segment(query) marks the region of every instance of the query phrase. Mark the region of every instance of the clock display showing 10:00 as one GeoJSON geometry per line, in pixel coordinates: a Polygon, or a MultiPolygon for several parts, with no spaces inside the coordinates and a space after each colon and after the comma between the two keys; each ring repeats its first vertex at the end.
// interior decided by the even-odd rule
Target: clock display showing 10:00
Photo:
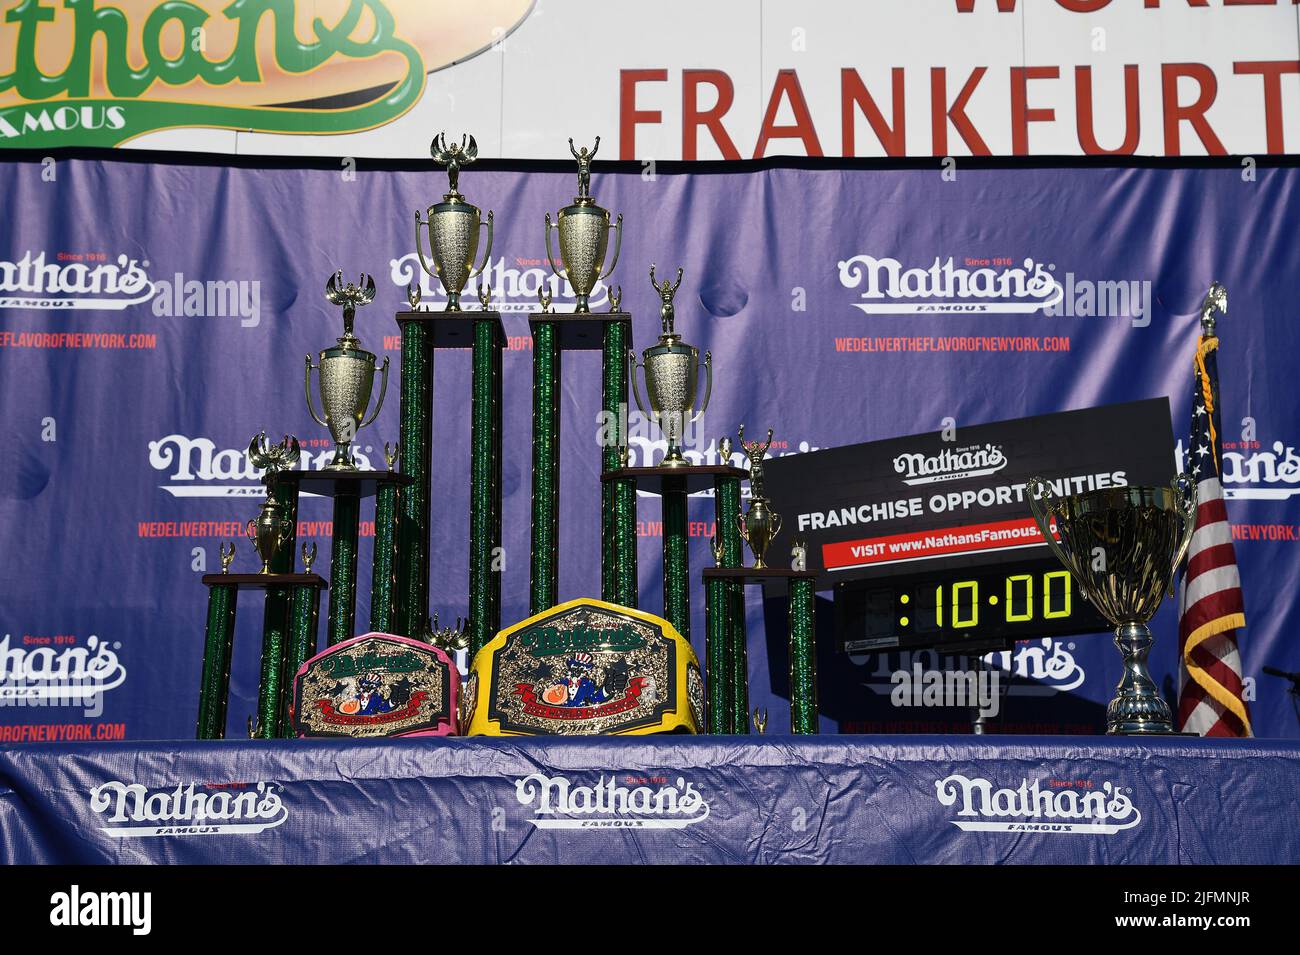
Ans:
{"type": "Polygon", "coordinates": [[[862,648],[893,645],[936,646],[990,639],[1014,640],[1107,631],[1111,627],[1078,589],[1071,575],[1052,559],[1021,561],[985,568],[958,568],[882,578],[846,581],[836,586],[837,630],[844,644],[862,648]]]}
{"type": "Polygon", "coordinates": [[[951,575],[929,581],[916,581],[910,587],[895,589],[894,626],[901,632],[927,633],[945,630],[980,631],[1046,624],[1051,627],[1069,620],[1073,616],[1076,599],[1072,577],[1068,571],[1061,569],[1038,572],[972,576],[951,575]]]}

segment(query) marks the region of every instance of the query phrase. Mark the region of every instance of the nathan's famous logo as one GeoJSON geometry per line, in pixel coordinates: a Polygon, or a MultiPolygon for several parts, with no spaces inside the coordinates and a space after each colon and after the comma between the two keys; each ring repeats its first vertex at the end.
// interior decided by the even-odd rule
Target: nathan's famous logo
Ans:
{"type": "MultiPolygon", "coordinates": [[[[1086,673],[1073,654],[1075,643],[1045,638],[1016,644],[1014,650],[998,651],[983,655],[984,666],[978,669],[995,668],[1001,672],[1000,684],[1008,696],[1047,696],[1076,689],[1085,682],[1086,673]]],[[[851,663],[864,668],[874,663],[874,668],[863,674],[862,685],[874,694],[891,696],[896,705],[910,705],[911,698],[899,695],[900,673],[909,674],[912,686],[948,686],[952,678],[947,675],[975,672],[974,659],[963,655],[953,656],[926,649],[922,650],[849,655],[851,663]]]]}
{"type": "Polygon", "coordinates": [[[897,259],[862,254],[837,263],[840,283],[848,289],[864,288],[854,306],[868,314],[1008,314],[1041,312],[1045,317],[1110,318],[1126,321],[1136,328],[1150,325],[1153,300],[1152,281],[1137,279],[1092,279],[1067,271],[1059,281],[1053,274],[1057,266],[1027,258],[1019,263],[1010,258],[963,258],[958,265],[950,255],[945,261],[936,257],[929,267],[906,267],[897,259]]]}
{"type": "Polygon", "coordinates": [[[680,776],[670,785],[666,779],[656,785],[623,785],[616,776],[601,777],[594,786],[574,785],[565,775],[551,776],[538,772],[516,780],[516,798],[521,805],[534,807],[534,816],[529,820],[535,827],[547,829],[634,828],[659,829],[679,829],[702,821],[709,816],[709,805],[693,784],[680,776]]]}
{"type": "MultiPolygon", "coordinates": [[[[180,434],[170,434],[148,443],[149,463],[154,470],[168,472],[168,483],[159,486],[174,497],[264,497],[265,488],[260,479],[264,472],[252,464],[245,448],[221,448],[209,438],[193,438],[180,434]]],[[[303,470],[324,470],[333,459],[333,446],[322,444],[319,453],[314,454],[303,446],[298,467],[303,470]]],[[[353,453],[359,469],[369,469],[372,465],[368,456],[374,449],[371,445],[354,446],[353,453]]]]}
{"type": "Polygon", "coordinates": [[[125,255],[59,253],[51,256],[44,251],[34,255],[29,249],[16,261],[0,260],[0,308],[18,308],[55,310],[78,309],[120,310],[151,299],[157,289],[145,270],[149,264],[125,255]]]}
{"type": "Polygon", "coordinates": [[[150,131],[178,127],[215,127],[265,132],[323,134],[355,132],[386,124],[407,112],[422,96],[427,72],[463,61],[499,42],[531,10],[532,0],[503,0],[431,7],[427,0],[191,0],[160,3],[150,0],[23,0],[9,2],[0,29],[0,142],[24,148],[71,145],[114,146],[150,131]]]}
{"type": "Polygon", "coordinates": [[[995,260],[1004,267],[996,268],[983,264],[971,268],[957,267],[952,256],[941,262],[938,256],[928,268],[905,268],[898,259],[861,254],[838,263],[839,279],[844,288],[866,287],[855,307],[868,314],[932,313],[1027,313],[1041,310],[1060,301],[1063,293],[1061,286],[1042,263],[1026,257],[1021,265],[1014,265],[1008,260],[995,260]]]}
{"type": "MultiPolygon", "coordinates": [[[[1221,460],[1221,477],[1225,499],[1275,500],[1280,501],[1300,494],[1300,456],[1295,447],[1281,441],[1237,440],[1224,439],[1221,460]]],[[[1181,437],[1176,447],[1176,457],[1180,470],[1188,469],[1188,452],[1181,437]]]]}
{"type": "Polygon", "coordinates": [[[914,486],[993,474],[1007,466],[1008,462],[1000,445],[987,444],[962,448],[946,448],[933,456],[917,452],[906,452],[895,457],[893,463],[895,471],[904,476],[903,483],[914,486]]]}
{"type": "Polygon", "coordinates": [[[936,796],[941,806],[954,807],[956,818],[949,820],[961,830],[968,832],[1034,832],[1112,835],[1139,825],[1142,814],[1122,789],[1107,780],[1098,787],[1086,780],[1021,782],[1017,788],[997,788],[988,779],[952,774],[935,782],[936,796]]]}
{"type": "Polygon", "coordinates": [[[170,788],[149,788],[140,784],[110,780],[89,790],[90,809],[101,817],[100,831],[112,839],[172,836],[252,834],[281,825],[288,816],[280,796],[281,785],[275,783],[235,784],[218,786],[183,783],[170,788]]]}
{"type": "Polygon", "coordinates": [[[31,647],[11,646],[12,634],[6,634],[0,641],[0,706],[50,706],[99,705],[103,694],[122,685],[126,678],[126,671],[116,652],[122,646],[117,643],[111,645],[96,635],[88,635],[83,646],[67,646],[57,650],[52,646],[38,644],[31,647]]]}
{"type": "Polygon", "coordinates": [[[238,318],[243,328],[260,325],[260,280],[233,279],[197,280],[177,271],[162,279],[152,280],[147,272],[151,262],[119,254],[115,256],[101,252],[41,252],[34,254],[29,249],[15,261],[0,260],[0,308],[47,310],[121,310],[150,300],[153,314],[160,317],[238,318]]]}
{"type": "MultiPolygon", "coordinates": [[[[489,260],[475,283],[492,289],[491,308],[501,312],[533,313],[539,309],[539,291],[545,290],[553,303],[553,311],[570,313],[576,306],[576,293],[568,280],[554,273],[545,259],[529,259],[517,258],[510,265],[504,256],[494,261],[489,260]]],[[[420,265],[416,251],[390,261],[390,279],[396,287],[404,290],[413,285],[420,285],[422,305],[437,309],[446,303],[446,293],[440,281],[429,276],[420,265]]],[[[609,288],[598,279],[588,300],[593,311],[608,302],[609,288]]]]}

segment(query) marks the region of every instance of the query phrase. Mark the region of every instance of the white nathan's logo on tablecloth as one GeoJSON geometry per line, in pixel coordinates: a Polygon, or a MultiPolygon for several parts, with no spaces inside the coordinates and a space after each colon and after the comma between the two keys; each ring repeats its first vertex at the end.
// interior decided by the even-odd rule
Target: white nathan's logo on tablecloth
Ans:
{"type": "Polygon", "coordinates": [[[273,781],[217,786],[183,782],[171,788],[150,788],[140,784],[111,780],[89,790],[90,809],[102,817],[100,830],[112,839],[174,836],[252,834],[281,825],[287,817],[287,810],[280,797],[281,786],[273,781]]]}
{"type": "Polygon", "coordinates": [[[986,778],[952,774],[935,782],[936,795],[940,805],[956,809],[952,824],[967,832],[1031,832],[1110,835],[1136,827],[1143,817],[1124,790],[1107,780],[1096,787],[1088,780],[1033,781],[1022,780],[1017,788],[998,788],[986,778]]]}
{"type": "Polygon", "coordinates": [[[528,821],[538,828],[550,829],[638,828],[653,829],[679,829],[704,820],[709,814],[709,805],[692,783],[679,776],[670,784],[666,778],[657,776],[620,780],[615,776],[601,777],[594,786],[574,785],[567,777],[533,773],[516,780],[516,798],[521,805],[534,807],[534,816],[528,821]]]}

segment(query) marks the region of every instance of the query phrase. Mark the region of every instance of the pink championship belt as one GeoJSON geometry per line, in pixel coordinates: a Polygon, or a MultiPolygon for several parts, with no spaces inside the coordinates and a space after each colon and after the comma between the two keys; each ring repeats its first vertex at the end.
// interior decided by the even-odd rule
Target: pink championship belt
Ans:
{"type": "Polygon", "coordinates": [[[299,737],[373,737],[456,735],[460,677],[453,660],[442,649],[402,636],[372,632],[341,642],[308,660],[297,673],[293,687],[293,725],[299,737]]]}

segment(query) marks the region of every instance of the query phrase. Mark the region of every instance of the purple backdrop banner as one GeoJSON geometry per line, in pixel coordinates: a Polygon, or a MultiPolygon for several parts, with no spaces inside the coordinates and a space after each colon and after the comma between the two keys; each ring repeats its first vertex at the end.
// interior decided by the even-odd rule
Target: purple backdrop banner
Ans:
{"type": "MultiPolygon", "coordinates": [[[[1295,581],[1300,564],[1300,394],[1294,386],[1300,170],[1261,169],[1247,182],[1238,170],[1070,169],[871,172],[790,170],[660,176],[602,173],[598,165],[592,190],[627,226],[616,274],[640,349],[658,334],[658,304],[646,272],[685,267],[676,323],[687,341],[712,351],[716,382],[694,457],[716,461],[716,437],[772,426],[778,455],[1012,417],[1169,395],[1176,436],[1185,434],[1198,305],[1211,279],[1229,287],[1232,313],[1221,322],[1225,474],[1250,623],[1240,638],[1257,734],[1297,737],[1297,717],[1283,681],[1260,674],[1264,664],[1300,671],[1295,581]]],[[[198,577],[217,568],[217,544],[238,538],[237,570],[256,569],[240,526],[255,513],[261,487],[242,450],[256,431],[300,436],[309,468],[329,462],[330,441],[306,413],[302,357],[334,343],[341,321],[322,293],[331,271],[374,273],[380,295],[358,314],[357,332],[369,349],[398,361],[396,312],[415,278],[412,212],[439,199],[447,180],[434,172],[271,170],[69,160],[52,164],[3,162],[5,228],[0,236],[0,393],[5,409],[0,469],[0,741],[192,737],[206,595],[198,577]]],[[[527,321],[543,282],[570,308],[573,294],[545,265],[543,214],[572,201],[573,175],[467,170],[460,185],[471,201],[495,211],[496,239],[490,274],[505,320],[504,623],[527,615],[531,360],[527,321]]],[[[1006,732],[1095,732],[1119,672],[1119,657],[1104,635],[1027,643],[995,660],[1015,675],[999,725],[1006,732]]],[[[432,596],[444,620],[466,610],[467,586],[469,352],[438,352],[435,371],[432,596]]],[[[599,594],[599,355],[588,352],[565,358],[561,599],[599,594]]],[[[964,712],[892,704],[890,674],[940,662],[903,653],[852,660],[834,654],[827,611],[820,646],[826,730],[919,731],[965,728],[964,712]]],[[[750,594],[751,694],[784,733],[784,612],[750,594]]],[[[240,736],[255,699],[261,609],[251,593],[240,603],[229,733],[240,736]]],[[[640,606],[661,609],[658,502],[641,500],[640,606]]],[[[397,381],[380,416],[359,438],[362,463],[382,466],[382,443],[397,440],[397,381]]],[[[1177,640],[1172,601],[1156,617],[1155,677],[1171,690],[1177,640]]],[[[299,537],[329,551],[329,501],[310,497],[301,504],[299,537]]],[[[692,567],[707,566],[714,502],[692,500],[692,567]]],[[[369,527],[361,543],[358,621],[368,619],[369,527]]],[[[662,453],[662,441],[633,432],[634,464],[662,453]]],[[[703,601],[695,575],[693,642],[703,650],[703,601]]],[[[784,564],[789,534],[774,546],[784,564]]]]}

